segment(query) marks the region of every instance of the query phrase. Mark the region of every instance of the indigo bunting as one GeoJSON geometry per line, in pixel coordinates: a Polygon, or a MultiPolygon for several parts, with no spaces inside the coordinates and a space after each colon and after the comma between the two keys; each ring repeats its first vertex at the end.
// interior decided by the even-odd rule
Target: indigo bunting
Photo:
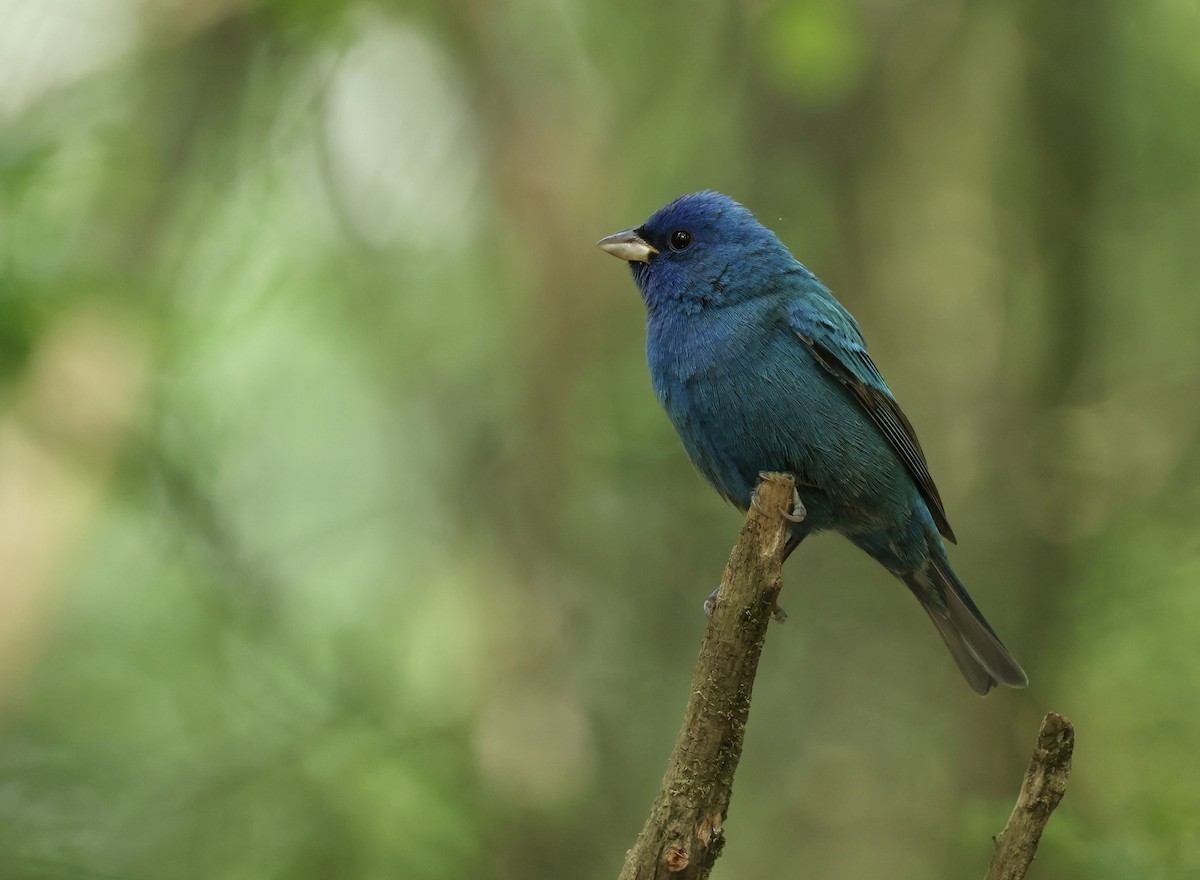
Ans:
{"type": "Polygon", "coordinates": [[[719,192],[706,191],[682,196],[654,213],[643,225],[603,238],[598,247],[628,262],[647,309],[647,357],[654,390],[698,471],[727,499],[744,512],[749,508],[760,471],[781,471],[794,475],[804,514],[791,524],[784,559],[810,534],[825,530],[838,531],[884,566],[911,590],[937,629],[969,685],[982,696],[998,683],[1022,688],[1028,678],[979,611],[949,564],[942,538],[956,542],[915,432],[869,355],[858,324],[824,284],[743,206],[719,192]]]}

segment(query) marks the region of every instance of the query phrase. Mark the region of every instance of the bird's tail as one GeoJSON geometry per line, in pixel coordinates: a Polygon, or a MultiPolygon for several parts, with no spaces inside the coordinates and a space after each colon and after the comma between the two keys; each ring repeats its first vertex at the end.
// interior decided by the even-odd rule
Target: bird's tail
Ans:
{"type": "Polygon", "coordinates": [[[925,568],[904,576],[906,583],[917,597],[933,622],[966,680],[977,693],[984,695],[998,683],[1018,688],[1028,685],[1027,676],[983,616],[950,566],[940,547],[934,546],[925,568]]]}

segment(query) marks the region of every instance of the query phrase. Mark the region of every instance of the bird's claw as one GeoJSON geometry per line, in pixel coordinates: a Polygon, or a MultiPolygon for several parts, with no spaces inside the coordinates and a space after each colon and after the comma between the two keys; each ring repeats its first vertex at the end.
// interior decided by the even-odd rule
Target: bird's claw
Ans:
{"type": "Polygon", "coordinates": [[[758,498],[758,492],[757,488],[752,492],[751,499],[751,505],[755,511],[764,516],[770,515],[760,506],[758,498]]]}
{"type": "Polygon", "coordinates": [[[782,512],[782,516],[789,521],[795,523],[803,522],[807,514],[806,508],[801,499],[798,491],[794,487],[793,491],[792,508],[791,512],[782,512]]]}
{"type": "MultiPolygon", "coordinates": [[[[797,489],[793,485],[793,497],[790,511],[782,510],[778,513],[785,519],[794,523],[802,522],[806,516],[807,512],[797,489]]],[[[758,487],[756,486],[751,495],[751,506],[759,513],[764,516],[770,516],[760,505],[758,487]]],[[[774,479],[771,472],[760,472],[759,479],[770,481],[774,479]]]]}
{"type": "MultiPolygon", "coordinates": [[[[703,603],[703,610],[707,617],[711,619],[716,607],[719,590],[718,586],[703,603]]],[[[788,617],[787,613],[776,603],[772,612],[772,618],[779,623],[783,623],[787,621],[788,617]]]]}

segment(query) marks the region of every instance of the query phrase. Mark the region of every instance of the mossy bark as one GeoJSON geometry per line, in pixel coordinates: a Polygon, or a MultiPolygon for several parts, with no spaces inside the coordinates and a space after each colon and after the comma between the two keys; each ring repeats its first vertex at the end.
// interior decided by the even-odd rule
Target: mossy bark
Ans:
{"type": "Polygon", "coordinates": [[[1024,778],[1017,802],[1003,831],[994,838],[995,850],[984,880],[1022,880],[1033,860],[1043,831],[1050,816],[1063,797],[1070,772],[1074,741],[1074,728],[1070,721],[1058,713],[1049,713],[1044,718],[1032,758],[1024,778]]]}
{"type": "Polygon", "coordinates": [[[791,476],[767,473],[759,484],[756,507],[752,505],[724,573],[715,609],[709,622],[692,678],[691,695],[664,779],[646,824],[625,859],[621,880],[650,880],[655,877],[682,880],[707,877],[724,844],[723,827],[728,811],[734,776],[741,754],[754,680],[768,626],[781,585],[781,567],[788,523],[783,514],[791,512],[795,488],[791,476]]]}

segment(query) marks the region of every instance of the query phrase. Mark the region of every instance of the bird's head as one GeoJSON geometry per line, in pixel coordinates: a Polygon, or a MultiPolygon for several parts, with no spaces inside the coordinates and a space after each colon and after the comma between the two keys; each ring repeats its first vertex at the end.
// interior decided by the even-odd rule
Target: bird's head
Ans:
{"type": "Polygon", "coordinates": [[[608,236],[597,243],[604,251],[628,261],[649,310],[679,306],[690,310],[736,303],[771,290],[771,276],[797,264],[773,232],[760,224],[746,208],[729,197],[711,190],[681,196],[657,211],[643,225],[608,236]]]}

